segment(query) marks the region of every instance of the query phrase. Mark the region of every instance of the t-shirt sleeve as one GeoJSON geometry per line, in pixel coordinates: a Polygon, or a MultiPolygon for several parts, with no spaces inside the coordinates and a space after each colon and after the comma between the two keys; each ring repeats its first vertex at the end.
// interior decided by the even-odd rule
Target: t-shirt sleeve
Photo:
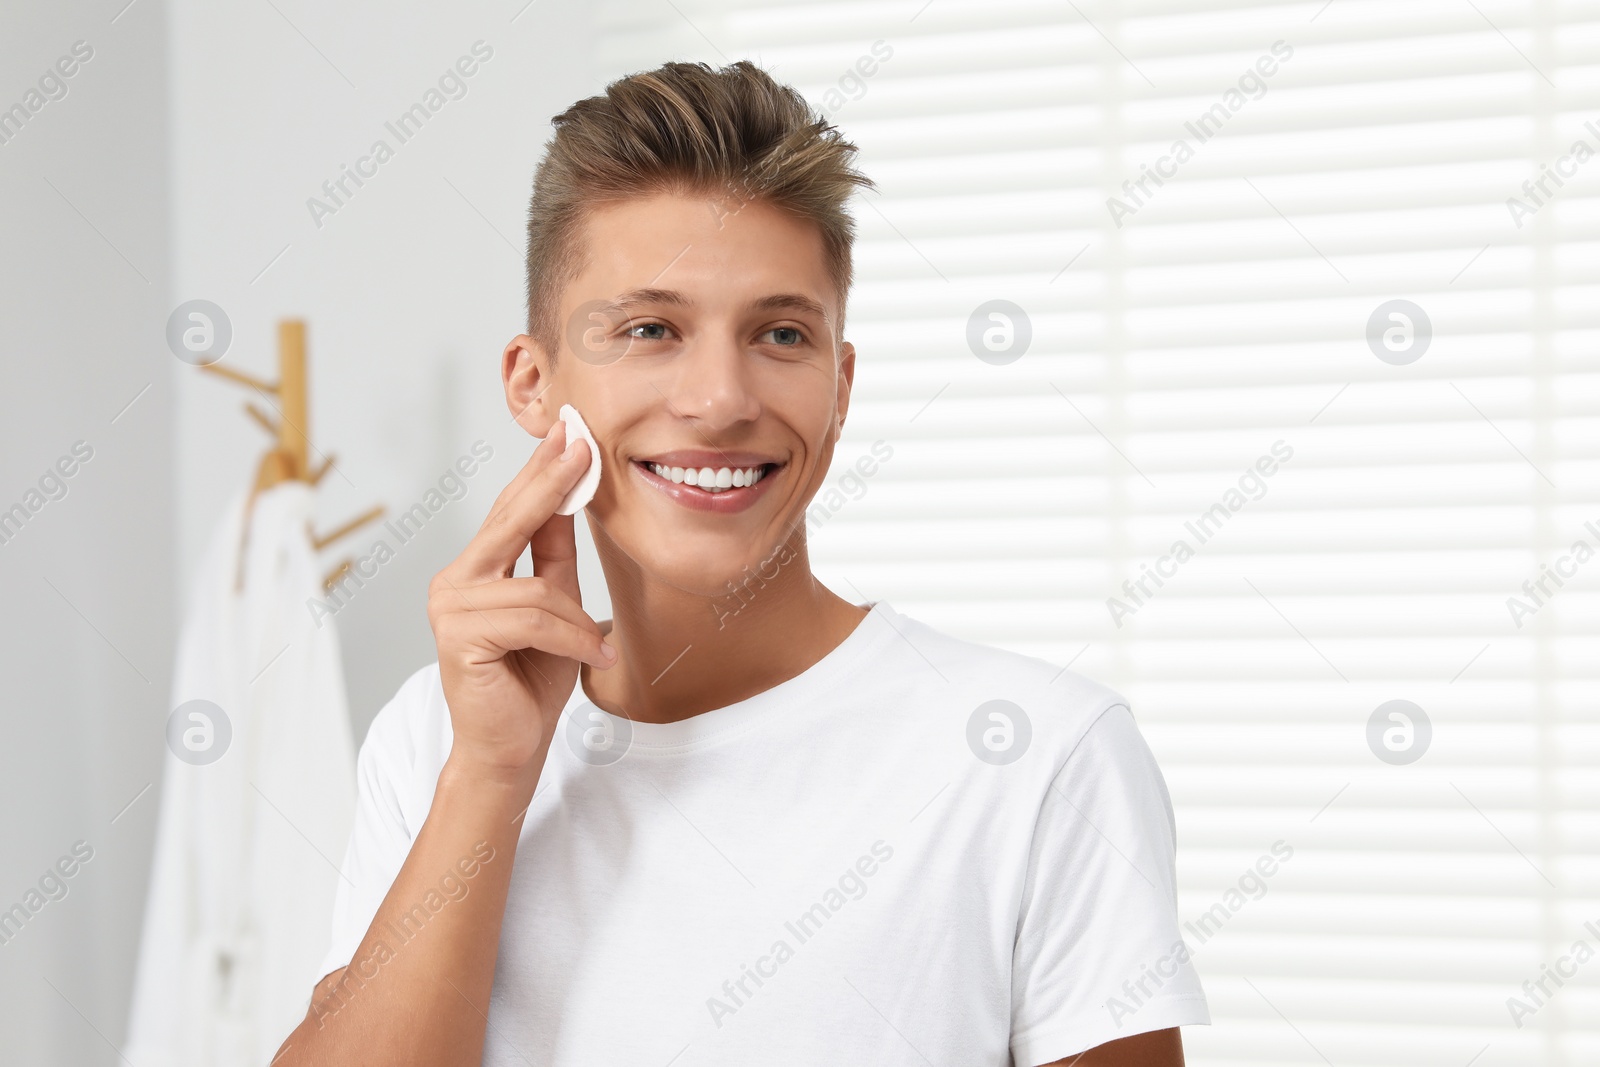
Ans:
{"type": "Polygon", "coordinates": [[[412,706],[425,700],[425,670],[409,679],[373,721],[357,757],[357,802],[353,825],[336,888],[330,948],[319,971],[319,979],[349,964],[409,853],[414,834],[406,818],[405,792],[413,776],[416,752],[406,729],[419,709],[412,706]]]}
{"type": "Polygon", "coordinates": [[[1125,704],[1113,704],[1096,718],[1055,776],[1041,804],[1031,849],[1013,956],[1012,1049],[1015,1067],[1037,1067],[1134,1034],[1210,1021],[1204,995],[1178,926],[1175,877],[1175,827],[1169,794],[1156,762],[1125,704]]]}

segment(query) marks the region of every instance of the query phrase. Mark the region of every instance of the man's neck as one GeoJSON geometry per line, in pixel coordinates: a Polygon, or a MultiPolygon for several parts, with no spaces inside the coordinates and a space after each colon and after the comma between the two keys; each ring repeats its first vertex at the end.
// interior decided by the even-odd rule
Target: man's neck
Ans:
{"type": "Polygon", "coordinates": [[[840,644],[863,619],[867,611],[833,594],[812,575],[802,535],[722,596],[707,598],[647,577],[614,546],[596,540],[612,601],[613,617],[607,639],[619,652],[619,663],[608,671],[581,670],[582,684],[598,706],[613,714],[644,722],[673,722],[747,699],[803,672],[840,644]]]}

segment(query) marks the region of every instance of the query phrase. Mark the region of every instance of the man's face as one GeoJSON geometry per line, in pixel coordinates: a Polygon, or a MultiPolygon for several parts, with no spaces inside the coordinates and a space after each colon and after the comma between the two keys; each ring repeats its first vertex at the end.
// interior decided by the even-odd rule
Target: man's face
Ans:
{"type": "Polygon", "coordinates": [[[827,273],[819,230],[763,202],[723,203],[703,197],[665,194],[603,206],[590,215],[583,238],[586,265],[559,300],[560,352],[552,374],[545,359],[516,353],[519,344],[538,352],[528,337],[517,338],[506,351],[507,396],[523,427],[542,437],[565,402],[578,408],[599,443],[604,475],[588,513],[602,550],[607,539],[647,576],[701,596],[726,596],[729,582],[758,567],[803,524],[805,508],[825,477],[848,403],[854,360],[853,347],[835,342],[840,300],[827,273]],[[536,366],[539,380],[521,368],[536,366]]]}

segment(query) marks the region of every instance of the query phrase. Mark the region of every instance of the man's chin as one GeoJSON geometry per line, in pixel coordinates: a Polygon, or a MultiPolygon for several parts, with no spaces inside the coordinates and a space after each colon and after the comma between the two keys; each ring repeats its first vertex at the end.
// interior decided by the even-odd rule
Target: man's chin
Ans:
{"type": "Polygon", "coordinates": [[[790,545],[778,544],[759,554],[752,554],[748,541],[722,546],[719,538],[683,533],[683,540],[695,542],[664,554],[658,543],[637,554],[629,553],[637,568],[647,579],[733,609],[749,603],[772,585],[799,557],[790,545]]]}

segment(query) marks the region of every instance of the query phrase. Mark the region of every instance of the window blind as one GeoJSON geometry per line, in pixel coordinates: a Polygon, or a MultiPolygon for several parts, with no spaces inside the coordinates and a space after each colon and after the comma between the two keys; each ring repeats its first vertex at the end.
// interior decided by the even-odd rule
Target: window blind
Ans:
{"type": "Polygon", "coordinates": [[[782,3],[617,0],[601,9],[603,66],[614,76],[676,58],[756,61],[799,88],[856,142],[879,191],[859,197],[857,271],[847,332],[860,351],[853,406],[830,486],[877,440],[894,450],[869,479],[851,480],[812,540],[819,575],[845,597],[885,599],[936,627],[1071,666],[1124,692],[1166,773],[1179,827],[1180,913],[1215,1019],[1185,1036],[1192,1065],[1574,1065],[1600,1062],[1600,176],[1600,2],[1338,1],[1281,4],[1198,0],[782,3]]]}

